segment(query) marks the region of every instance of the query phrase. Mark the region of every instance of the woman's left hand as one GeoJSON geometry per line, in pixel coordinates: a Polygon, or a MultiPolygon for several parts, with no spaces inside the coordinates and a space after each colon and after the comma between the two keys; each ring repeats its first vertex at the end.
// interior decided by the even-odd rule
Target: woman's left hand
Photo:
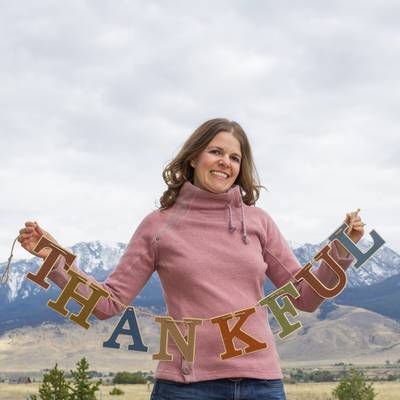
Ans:
{"type": "Polygon", "coordinates": [[[362,221],[360,216],[358,214],[360,210],[359,208],[358,210],[354,212],[346,213],[346,218],[345,223],[350,226],[349,227],[346,231],[346,233],[353,242],[356,243],[363,237],[364,233],[364,225],[365,225],[362,221]]]}

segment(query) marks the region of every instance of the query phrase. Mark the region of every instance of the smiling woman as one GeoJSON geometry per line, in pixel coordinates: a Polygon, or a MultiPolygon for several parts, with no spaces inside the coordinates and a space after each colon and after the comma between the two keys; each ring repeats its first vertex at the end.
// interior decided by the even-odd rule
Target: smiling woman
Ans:
{"type": "MultiPolygon", "coordinates": [[[[156,372],[156,381],[150,399],[157,400],[168,398],[181,399],[213,400],[231,398],[254,400],[283,400],[285,396],[275,339],[268,322],[266,308],[247,308],[257,303],[264,294],[264,284],[267,276],[278,289],[293,280],[302,267],[272,218],[267,212],[255,206],[261,186],[258,179],[247,135],[238,123],[220,117],[205,122],[191,134],[177,155],[166,167],[162,174],[168,188],[160,199],[160,207],[147,215],[136,229],[124,253],[114,270],[103,283],[96,282],[73,264],[60,256],[47,277],[63,289],[72,275],[78,275],[110,294],[96,305],[93,314],[100,319],[107,319],[121,312],[124,305],[131,304],[155,271],[159,274],[169,315],[175,322],[190,317],[205,321],[197,325],[194,343],[194,331],[185,322],[180,327],[180,340],[192,343],[193,354],[186,355],[173,340],[160,342],[160,352],[152,356],[159,361],[156,372]],[[239,321],[228,321],[237,317],[239,321]]],[[[306,311],[314,310],[325,300],[303,279],[296,286],[300,296],[292,301],[296,308],[306,311]]],[[[27,222],[21,231],[19,240],[25,249],[32,252],[43,235],[53,242],[58,242],[35,223],[27,222]]],[[[338,277],[323,260],[315,275],[322,283],[330,286],[338,277]]],[[[360,217],[348,216],[347,222],[352,224],[348,236],[355,242],[361,238],[363,230],[360,217]]],[[[353,259],[333,244],[331,256],[345,271],[353,259]]],[[[89,287],[80,287],[77,292],[87,298],[89,287]]],[[[45,251],[38,256],[47,257],[45,251]]]]}
{"type": "Polygon", "coordinates": [[[240,143],[231,133],[222,131],[218,133],[196,159],[191,161],[191,165],[194,169],[194,185],[210,192],[217,193],[222,193],[227,191],[234,183],[239,173],[240,169],[241,154],[240,143]]]}
{"type": "Polygon", "coordinates": [[[216,118],[205,122],[196,129],[186,141],[177,155],[166,167],[163,172],[163,176],[168,188],[160,199],[161,209],[166,209],[174,204],[181,188],[185,182],[189,181],[197,187],[213,193],[221,193],[226,192],[234,185],[238,185],[245,205],[254,205],[259,197],[260,189],[264,187],[259,183],[259,177],[253,159],[250,143],[244,130],[237,122],[221,118],[216,118]]]}

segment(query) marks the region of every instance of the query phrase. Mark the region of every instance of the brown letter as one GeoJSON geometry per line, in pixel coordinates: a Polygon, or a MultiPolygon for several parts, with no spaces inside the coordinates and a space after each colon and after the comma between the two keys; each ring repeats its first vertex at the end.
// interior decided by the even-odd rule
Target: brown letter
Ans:
{"type": "Polygon", "coordinates": [[[308,263],[297,273],[296,273],[295,277],[298,281],[302,279],[306,280],[316,293],[322,297],[326,298],[330,298],[335,296],[339,294],[344,288],[347,282],[347,278],[346,274],[340,266],[328,253],[331,248],[328,243],[323,249],[314,256],[314,260],[318,261],[323,259],[327,264],[339,278],[339,282],[333,288],[329,288],[322,283],[313,273],[311,270],[312,265],[308,263]]]}
{"type": "Polygon", "coordinates": [[[65,317],[69,313],[65,308],[66,303],[72,298],[82,305],[82,308],[79,314],[71,314],[70,319],[87,329],[90,327],[86,320],[90,315],[100,298],[101,297],[109,298],[109,293],[96,284],[92,283],[89,286],[93,291],[89,298],[84,297],[75,291],[79,283],[87,284],[87,279],[71,269],[68,269],[66,273],[72,277],[64,288],[56,302],[52,301],[48,301],[48,306],[65,317]]]}
{"type": "Polygon", "coordinates": [[[187,341],[183,337],[174,320],[170,317],[159,316],[155,317],[155,322],[160,322],[161,326],[160,337],[160,350],[158,354],[153,354],[152,359],[156,360],[171,361],[173,360],[173,356],[167,352],[168,333],[173,340],[186,361],[193,362],[195,354],[195,333],[196,326],[202,324],[202,320],[194,318],[186,318],[182,319],[189,325],[189,332],[187,341]]]}
{"type": "Polygon", "coordinates": [[[257,341],[257,340],[240,329],[249,316],[256,311],[255,307],[245,309],[241,310],[233,314],[227,314],[213,318],[211,322],[219,325],[220,331],[225,349],[225,353],[221,353],[220,357],[222,360],[242,355],[243,353],[243,349],[235,349],[233,342],[234,337],[236,337],[249,345],[244,349],[244,353],[250,353],[264,349],[268,347],[266,343],[257,341]],[[234,317],[239,317],[239,319],[231,330],[229,328],[228,321],[234,317]]]}
{"type": "Polygon", "coordinates": [[[42,236],[33,251],[37,253],[44,248],[50,248],[52,249],[49,255],[45,259],[45,260],[36,274],[28,273],[26,277],[45,289],[48,289],[49,285],[45,280],[51,271],[59,256],[61,255],[65,257],[66,263],[64,268],[68,269],[73,262],[76,257],[74,254],[70,253],[64,249],[43,236],[42,236]]]}

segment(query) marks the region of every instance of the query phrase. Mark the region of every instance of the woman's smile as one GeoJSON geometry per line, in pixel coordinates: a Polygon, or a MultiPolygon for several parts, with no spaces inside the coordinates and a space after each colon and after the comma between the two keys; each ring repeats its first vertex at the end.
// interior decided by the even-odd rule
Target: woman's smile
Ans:
{"type": "Polygon", "coordinates": [[[240,172],[241,160],[241,149],[240,142],[229,132],[222,131],[218,133],[208,145],[191,164],[194,169],[194,185],[210,192],[217,193],[227,192],[234,183],[240,172]]]}

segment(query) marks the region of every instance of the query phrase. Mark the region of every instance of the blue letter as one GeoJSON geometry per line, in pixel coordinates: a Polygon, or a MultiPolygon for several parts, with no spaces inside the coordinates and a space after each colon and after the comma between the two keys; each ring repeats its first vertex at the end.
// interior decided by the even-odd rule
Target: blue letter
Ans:
{"type": "Polygon", "coordinates": [[[357,261],[354,267],[358,268],[378,250],[385,242],[381,236],[374,230],[371,231],[370,234],[374,242],[372,247],[365,253],[361,252],[351,239],[350,239],[344,231],[347,230],[348,226],[345,222],[329,237],[329,241],[332,241],[336,239],[355,257],[357,261]]]}
{"type": "Polygon", "coordinates": [[[115,348],[118,349],[120,348],[120,344],[116,342],[117,337],[121,334],[128,335],[132,336],[133,344],[128,346],[128,350],[134,350],[138,351],[147,352],[148,348],[143,344],[137,322],[135,313],[133,307],[128,307],[120,319],[117,326],[114,331],[110,338],[105,342],[103,342],[103,347],[115,348]],[[125,329],[124,326],[126,321],[128,321],[129,329],[125,329]]]}

